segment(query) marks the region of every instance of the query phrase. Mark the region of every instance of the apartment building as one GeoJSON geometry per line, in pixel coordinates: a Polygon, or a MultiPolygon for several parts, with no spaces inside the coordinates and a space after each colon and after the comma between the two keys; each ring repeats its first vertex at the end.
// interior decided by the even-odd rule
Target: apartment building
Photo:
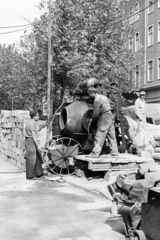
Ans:
{"type": "Polygon", "coordinates": [[[135,87],[146,90],[146,102],[151,103],[160,103],[160,0],[124,0],[126,1],[121,1],[120,6],[122,10],[123,15],[123,19],[126,19],[125,23],[134,27],[135,31],[134,37],[131,37],[129,40],[128,47],[134,52],[136,61],[135,82],[135,87]]]}

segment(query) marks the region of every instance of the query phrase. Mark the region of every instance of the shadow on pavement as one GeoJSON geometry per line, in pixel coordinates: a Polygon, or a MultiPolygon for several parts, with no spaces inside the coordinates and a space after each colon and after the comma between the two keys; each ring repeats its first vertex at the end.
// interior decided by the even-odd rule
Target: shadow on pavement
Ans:
{"type": "Polygon", "coordinates": [[[121,216],[116,216],[118,217],[112,217],[108,218],[105,222],[105,224],[109,225],[112,229],[112,230],[122,234],[125,235],[125,233],[124,224],[121,216]]]}

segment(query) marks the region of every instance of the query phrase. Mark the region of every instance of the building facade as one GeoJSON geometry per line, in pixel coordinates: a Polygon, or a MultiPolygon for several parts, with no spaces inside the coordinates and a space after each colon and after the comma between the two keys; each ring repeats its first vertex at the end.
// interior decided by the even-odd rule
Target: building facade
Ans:
{"type": "Polygon", "coordinates": [[[125,19],[125,23],[131,26],[136,30],[134,36],[129,39],[128,47],[134,52],[135,56],[136,64],[135,69],[135,86],[146,91],[146,102],[151,103],[160,103],[160,0],[124,0],[126,1],[121,1],[120,6],[122,10],[123,15],[123,19],[125,19]]]}

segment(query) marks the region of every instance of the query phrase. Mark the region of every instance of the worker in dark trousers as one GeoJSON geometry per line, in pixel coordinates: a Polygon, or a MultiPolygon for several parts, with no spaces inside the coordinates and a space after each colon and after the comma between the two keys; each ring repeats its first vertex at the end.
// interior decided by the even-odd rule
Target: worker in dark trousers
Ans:
{"type": "Polygon", "coordinates": [[[35,111],[31,110],[30,113],[31,120],[26,124],[25,131],[25,139],[26,157],[26,178],[30,180],[36,180],[38,176],[39,177],[43,176],[42,162],[41,149],[38,139],[38,126],[36,123],[39,119],[39,114],[35,111]]]}
{"type": "Polygon", "coordinates": [[[114,118],[111,112],[111,108],[109,100],[106,96],[98,94],[97,90],[95,88],[91,87],[92,88],[88,88],[88,95],[92,98],[94,99],[93,106],[93,112],[91,121],[95,122],[98,117],[98,121],[97,130],[94,139],[94,147],[91,153],[90,152],[90,156],[93,156],[98,157],[100,154],[105,141],[107,136],[110,145],[111,151],[111,155],[116,156],[118,155],[118,150],[116,138],[115,134],[114,119],[114,118]]]}

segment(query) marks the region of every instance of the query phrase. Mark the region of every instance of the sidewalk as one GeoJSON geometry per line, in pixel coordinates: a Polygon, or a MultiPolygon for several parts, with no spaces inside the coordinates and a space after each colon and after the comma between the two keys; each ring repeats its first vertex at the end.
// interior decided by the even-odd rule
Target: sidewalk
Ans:
{"type": "Polygon", "coordinates": [[[46,239],[51,240],[84,240],[102,240],[106,238],[116,240],[124,239],[124,232],[122,218],[113,218],[110,214],[111,206],[111,202],[107,203],[107,199],[92,189],[95,189],[106,192],[106,183],[103,179],[96,179],[89,181],[84,178],[79,178],[75,176],[66,176],[61,177],[56,175],[50,174],[46,177],[35,181],[27,181],[25,172],[16,167],[11,163],[0,160],[0,207],[1,215],[0,222],[1,226],[0,233],[1,239],[10,240],[19,240],[24,239],[29,240],[33,239],[38,240],[46,239]]]}
{"type": "Polygon", "coordinates": [[[1,160],[0,163],[0,174],[6,173],[4,174],[11,173],[24,173],[24,170],[19,169],[18,167],[13,165],[12,163],[4,161],[5,160],[1,160]]]}
{"type": "MultiPolygon", "coordinates": [[[[95,179],[89,180],[86,178],[80,178],[74,175],[70,176],[60,176],[52,174],[48,174],[50,175],[45,178],[49,181],[54,181],[58,179],[59,179],[60,182],[61,180],[72,186],[83,190],[102,198],[106,197],[106,200],[110,202],[111,198],[110,193],[109,193],[107,188],[108,182],[101,178],[102,179],[95,179]]],[[[25,171],[20,169],[12,164],[12,163],[1,160],[0,163],[0,175],[3,174],[5,174],[5,179],[17,179],[17,178],[21,179],[21,185],[24,184],[26,185],[26,182],[25,171]],[[18,176],[17,174],[18,172],[18,176]]],[[[28,185],[28,180],[27,182],[27,187],[28,185]]]]}
{"type": "Polygon", "coordinates": [[[27,190],[34,185],[34,181],[26,181],[26,178],[25,171],[20,169],[12,164],[12,163],[4,161],[5,160],[0,160],[0,181],[1,183],[0,188],[0,192],[13,191],[21,191],[21,190],[25,191],[27,190]]]}
{"type": "Polygon", "coordinates": [[[61,178],[67,183],[73,186],[84,190],[91,193],[91,194],[95,194],[100,197],[106,198],[106,200],[110,202],[112,199],[107,187],[109,183],[109,182],[101,178],[99,179],[95,179],[89,180],[85,178],[80,178],[73,175],[74,176],[65,176],[61,178]]]}

